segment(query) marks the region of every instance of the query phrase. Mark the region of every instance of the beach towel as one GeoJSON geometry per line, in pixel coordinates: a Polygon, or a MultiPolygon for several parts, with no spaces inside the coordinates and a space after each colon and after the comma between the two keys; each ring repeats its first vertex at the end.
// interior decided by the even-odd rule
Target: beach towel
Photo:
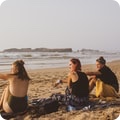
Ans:
{"type": "Polygon", "coordinates": [[[58,101],[55,100],[51,98],[39,98],[37,99],[33,99],[29,104],[29,105],[31,109],[30,111],[29,109],[29,115],[30,113],[33,118],[36,117],[41,117],[39,116],[47,114],[58,111],[59,105],[58,101]]]}
{"type": "Polygon", "coordinates": [[[111,86],[102,82],[99,78],[96,82],[96,97],[115,97],[115,98],[119,97],[119,96],[115,89],[111,86]]]}
{"type": "Polygon", "coordinates": [[[68,109],[69,107],[68,106],[74,107],[72,108],[75,110],[79,110],[88,105],[89,103],[88,97],[78,97],[72,94],[71,93],[69,88],[67,87],[65,91],[65,94],[58,93],[54,94],[51,95],[51,98],[59,102],[60,105],[64,105],[65,106],[67,111],[70,111],[68,109]]]}

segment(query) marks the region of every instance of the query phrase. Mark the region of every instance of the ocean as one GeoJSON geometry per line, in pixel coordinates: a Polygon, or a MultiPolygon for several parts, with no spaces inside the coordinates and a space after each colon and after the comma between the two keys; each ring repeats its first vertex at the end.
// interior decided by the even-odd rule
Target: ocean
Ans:
{"type": "Polygon", "coordinates": [[[24,60],[26,69],[30,70],[37,69],[52,68],[63,67],[67,67],[68,65],[69,60],[74,57],[79,59],[80,60],[82,65],[87,64],[95,64],[96,59],[101,56],[103,56],[106,60],[107,62],[115,60],[120,60],[120,54],[119,52],[114,53],[98,52],[93,53],[95,52],[90,52],[86,51],[88,52],[1,52],[0,55],[0,71],[9,71],[11,69],[11,65],[14,61],[18,59],[22,59],[24,60]]]}

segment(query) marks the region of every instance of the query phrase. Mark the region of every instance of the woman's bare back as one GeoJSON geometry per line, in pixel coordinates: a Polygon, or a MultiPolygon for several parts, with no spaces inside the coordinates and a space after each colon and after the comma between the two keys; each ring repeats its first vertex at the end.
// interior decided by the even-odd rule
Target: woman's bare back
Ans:
{"type": "Polygon", "coordinates": [[[29,82],[28,80],[23,80],[19,79],[15,76],[14,78],[13,76],[10,80],[9,78],[9,88],[10,92],[13,96],[20,97],[25,97],[23,96],[27,95],[28,86],[29,82]]]}

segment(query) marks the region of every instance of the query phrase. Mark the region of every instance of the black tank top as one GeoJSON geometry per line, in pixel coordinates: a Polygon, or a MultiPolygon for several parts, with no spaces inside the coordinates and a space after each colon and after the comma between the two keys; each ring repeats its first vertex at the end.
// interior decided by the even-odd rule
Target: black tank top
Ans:
{"type": "Polygon", "coordinates": [[[75,82],[71,82],[72,94],[78,97],[88,97],[89,93],[89,84],[88,79],[85,73],[81,72],[77,72],[78,76],[78,80],[75,82]]]}

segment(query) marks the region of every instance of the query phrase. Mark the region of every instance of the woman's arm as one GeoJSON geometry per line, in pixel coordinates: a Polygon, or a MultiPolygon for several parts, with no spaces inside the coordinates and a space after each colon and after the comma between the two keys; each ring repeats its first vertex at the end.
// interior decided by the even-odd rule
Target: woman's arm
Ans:
{"type": "Polygon", "coordinates": [[[4,74],[0,73],[0,79],[7,80],[8,80],[9,76],[8,74],[4,74]]]}
{"type": "Polygon", "coordinates": [[[71,87],[71,76],[70,73],[67,79],[67,83],[69,88],[71,87]]]}
{"type": "Polygon", "coordinates": [[[97,71],[95,72],[85,72],[86,75],[91,76],[101,75],[101,72],[97,71]]]}
{"type": "Polygon", "coordinates": [[[58,85],[62,83],[68,83],[69,78],[69,74],[65,79],[59,79],[55,82],[54,86],[56,87],[58,85]]]}
{"type": "Polygon", "coordinates": [[[69,81],[67,79],[63,79],[63,80],[58,79],[55,83],[54,86],[55,87],[60,84],[63,83],[67,83],[69,81]]]}
{"type": "Polygon", "coordinates": [[[67,83],[67,77],[66,79],[60,80],[61,83],[67,83]]]}

